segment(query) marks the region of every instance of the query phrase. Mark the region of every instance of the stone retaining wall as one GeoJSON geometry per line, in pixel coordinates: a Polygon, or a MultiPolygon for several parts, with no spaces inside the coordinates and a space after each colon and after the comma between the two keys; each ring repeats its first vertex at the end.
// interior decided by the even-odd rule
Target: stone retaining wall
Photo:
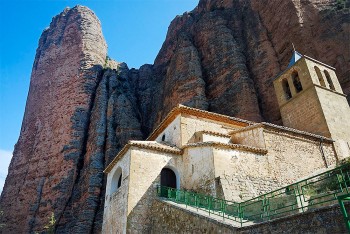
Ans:
{"type": "Polygon", "coordinates": [[[304,213],[290,216],[263,223],[240,228],[232,226],[191,211],[171,204],[165,201],[155,200],[153,207],[153,216],[151,233],[233,233],[237,234],[260,233],[335,233],[347,233],[346,227],[340,209],[339,205],[335,205],[304,213]]]}

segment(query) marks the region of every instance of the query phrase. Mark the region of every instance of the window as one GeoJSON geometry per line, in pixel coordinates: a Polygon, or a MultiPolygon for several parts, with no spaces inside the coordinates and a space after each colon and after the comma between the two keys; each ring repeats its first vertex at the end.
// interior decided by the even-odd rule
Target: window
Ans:
{"type": "Polygon", "coordinates": [[[113,194],[115,192],[121,187],[122,183],[122,170],[119,166],[118,168],[115,172],[112,178],[111,185],[111,189],[110,194],[113,194]]]}
{"type": "Polygon", "coordinates": [[[282,80],[282,85],[285,96],[285,99],[288,100],[292,97],[289,85],[287,79],[283,79],[285,80],[282,80]]]}
{"type": "Polygon", "coordinates": [[[326,85],[320,70],[316,65],[314,68],[317,74],[319,82],[321,86],[326,87],[326,85]]]}
{"type": "Polygon", "coordinates": [[[335,88],[331,78],[328,72],[329,71],[324,70],[325,75],[328,83],[329,84],[329,88],[333,90],[335,90],[335,88]]]}
{"type": "Polygon", "coordinates": [[[162,139],[162,141],[165,141],[165,134],[163,134],[162,139]]]}
{"type": "Polygon", "coordinates": [[[122,173],[119,177],[117,187],[118,189],[121,185],[122,177],[122,173]]]}
{"type": "Polygon", "coordinates": [[[292,73],[292,77],[293,83],[297,93],[300,93],[298,92],[302,91],[302,87],[299,76],[297,71],[295,71],[292,73]]]}

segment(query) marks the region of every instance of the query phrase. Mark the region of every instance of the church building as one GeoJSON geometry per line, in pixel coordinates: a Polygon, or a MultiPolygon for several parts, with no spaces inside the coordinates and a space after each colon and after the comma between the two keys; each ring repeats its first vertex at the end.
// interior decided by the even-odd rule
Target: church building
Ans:
{"type": "Polygon", "coordinates": [[[162,186],[199,193],[234,202],[241,202],[282,187],[317,173],[323,172],[335,167],[340,160],[350,156],[350,109],[336,76],[334,68],[295,51],[287,69],[277,76],[273,82],[282,118],[283,126],[262,122],[258,123],[180,105],[173,109],[145,141],[129,141],[106,168],[107,180],[103,224],[103,233],[149,232],[152,226],[152,205],[157,196],[157,187],[162,186]]]}

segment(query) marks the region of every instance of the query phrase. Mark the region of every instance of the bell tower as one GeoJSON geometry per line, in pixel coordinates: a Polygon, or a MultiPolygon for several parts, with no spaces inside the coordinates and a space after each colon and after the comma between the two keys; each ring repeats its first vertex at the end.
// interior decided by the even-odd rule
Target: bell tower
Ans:
{"type": "Polygon", "coordinates": [[[277,76],[277,78],[273,81],[284,127],[285,126],[331,138],[335,141],[334,145],[339,159],[350,156],[350,108],[336,75],[335,68],[309,57],[294,51],[292,58],[286,70],[277,76]]]}

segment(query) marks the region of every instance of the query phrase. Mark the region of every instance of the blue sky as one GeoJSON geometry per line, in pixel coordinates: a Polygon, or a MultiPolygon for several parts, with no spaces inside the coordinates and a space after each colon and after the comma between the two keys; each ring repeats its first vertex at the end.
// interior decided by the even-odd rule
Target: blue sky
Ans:
{"type": "Polygon", "coordinates": [[[103,33],[108,45],[108,53],[110,57],[120,62],[126,62],[128,66],[137,68],[146,63],[152,64],[165,38],[168,26],[174,17],[192,9],[198,4],[198,0],[83,0],[79,1],[57,0],[0,0],[0,191],[1,193],[14,145],[18,139],[28,91],[31,71],[39,38],[43,30],[50,25],[52,17],[58,14],[67,6],[72,7],[78,4],[86,6],[93,10],[101,21],[103,33]]]}

